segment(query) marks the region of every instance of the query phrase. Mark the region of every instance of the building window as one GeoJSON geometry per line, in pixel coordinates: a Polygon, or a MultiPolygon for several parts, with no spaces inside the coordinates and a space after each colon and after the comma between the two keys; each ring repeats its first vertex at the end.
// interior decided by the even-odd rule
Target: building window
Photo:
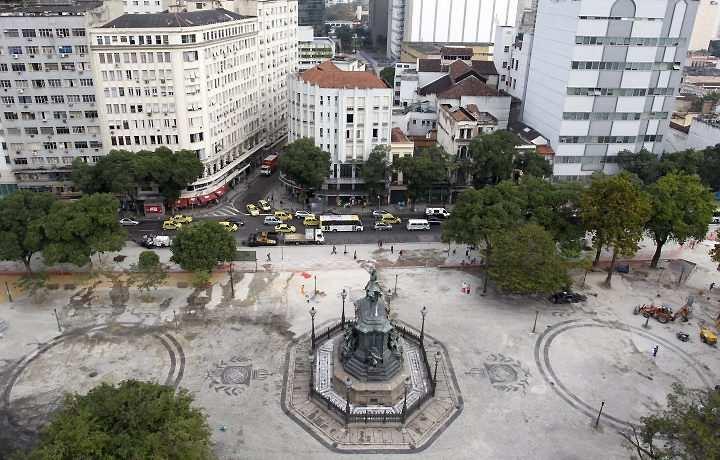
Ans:
{"type": "Polygon", "coordinates": [[[184,34],[182,35],[181,36],[181,41],[183,44],[190,43],[195,43],[196,41],[196,35],[194,34],[184,34]]]}
{"type": "Polygon", "coordinates": [[[32,38],[36,37],[36,33],[35,29],[22,29],[22,36],[26,38],[32,38]]]}
{"type": "Polygon", "coordinates": [[[346,114],[346,122],[348,123],[352,123],[354,120],[354,115],[352,114],[346,114]]]}

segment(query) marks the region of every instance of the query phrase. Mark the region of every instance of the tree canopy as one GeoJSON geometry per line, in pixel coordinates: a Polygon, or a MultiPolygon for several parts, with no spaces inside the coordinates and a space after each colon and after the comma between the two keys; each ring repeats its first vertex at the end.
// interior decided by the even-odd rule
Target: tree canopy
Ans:
{"type": "Polygon", "coordinates": [[[517,154],[514,160],[514,169],[520,170],[526,176],[531,176],[539,178],[546,178],[552,176],[553,171],[552,164],[543,157],[534,151],[529,151],[517,154]]]}
{"type": "Polygon", "coordinates": [[[412,156],[404,156],[393,162],[394,169],[403,172],[403,179],[407,186],[407,193],[409,198],[413,203],[417,200],[425,197],[431,190],[434,184],[446,181],[447,177],[448,160],[446,152],[440,147],[433,147],[424,149],[412,156]]]}
{"type": "Polygon", "coordinates": [[[720,459],[720,416],[720,391],[716,389],[689,389],[678,383],[673,383],[672,391],[667,397],[667,408],[649,416],[641,418],[640,434],[639,439],[634,439],[626,434],[622,434],[637,450],[641,459],[647,457],[653,459],[720,459]]]}
{"type": "Polygon", "coordinates": [[[172,254],[172,261],[177,263],[185,270],[196,272],[212,272],[219,262],[227,262],[233,260],[236,249],[236,241],[232,234],[216,221],[203,221],[186,226],[179,230],[173,241],[171,248],[172,254]]]}
{"type": "Polygon", "coordinates": [[[647,231],[653,238],[656,244],[656,250],[651,263],[651,267],[656,267],[660,258],[663,246],[669,239],[682,244],[689,239],[704,240],[715,208],[715,204],[713,195],[697,176],[671,172],[648,187],[648,194],[650,198],[652,207],[650,218],[646,224],[647,231]]]}
{"type": "Polygon", "coordinates": [[[323,151],[315,145],[312,139],[308,138],[301,138],[287,145],[284,154],[280,156],[279,165],[282,172],[299,186],[305,189],[319,189],[329,174],[331,163],[329,153],[323,151]]]}
{"type": "Polygon", "coordinates": [[[48,243],[43,226],[47,219],[55,200],[54,196],[49,193],[40,193],[28,191],[17,191],[0,199],[0,249],[0,259],[5,260],[22,261],[28,274],[32,274],[30,263],[33,254],[43,251],[48,243]]]}
{"type": "Polygon", "coordinates": [[[515,146],[518,142],[517,136],[509,131],[499,130],[492,133],[479,136],[470,141],[469,154],[472,159],[471,168],[474,185],[480,187],[487,185],[494,185],[511,178],[513,169],[516,152],[515,146]]]}
{"type": "Polygon", "coordinates": [[[593,240],[596,251],[595,264],[599,260],[600,252],[605,245],[613,247],[613,254],[607,277],[606,284],[610,287],[617,255],[630,256],[637,251],[639,242],[642,238],[645,224],[650,216],[650,201],[637,182],[626,172],[613,176],[595,175],[590,186],[583,191],[581,198],[581,216],[586,229],[594,233],[593,240]]]}
{"type": "Polygon", "coordinates": [[[51,422],[42,432],[39,445],[26,456],[29,460],[80,459],[100,458],[107,459],[190,459],[201,460],[214,458],[211,450],[210,433],[205,414],[198,408],[193,407],[193,398],[187,390],[132,380],[115,385],[103,383],[93,389],[86,395],[67,395],[61,408],[55,413],[51,422]]]}
{"type": "Polygon", "coordinates": [[[388,86],[388,87],[393,88],[394,86],[395,68],[392,66],[391,66],[383,68],[380,72],[380,76],[383,80],[388,86]]]}
{"type": "Polygon", "coordinates": [[[78,266],[82,266],[90,262],[90,258],[93,254],[111,251],[119,251],[123,246],[127,236],[126,231],[118,224],[117,215],[118,202],[111,194],[94,194],[85,196],[74,202],[54,202],[44,227],[48,242],[43,253],[45,261],[50,264],[63,263],[71,263],[78,266]]]}
{"type": "Polygon", "coordinates": [[[507,231],[496,233],[494,240],[494,248],[488,259],[488,274],[498,288],[503,292],[518,294],[548,294],[570,285],[570,280],[567,274],[567,267],[564,261],[557,252],[556,245],[550,233],[537,224],[527,224],[507,231]]]}
{"type": "Polygon", "coordinates": [[[144,251],[140,253],[137,264],[130,265],[129,284],[137,286],[139,291],[148,293],[151,289],[155,289],[165,283],[168,275],[160,262],[159,257],[154,251],[144,251]]]}
{"type": "Polygon", "coordinates": [[[698,175],[703,183],[713,191],[720,191],[720,145],[699,150],[689,150],[665,154],[658,156],[645,150],[636,154],[626,151],[618,153],[618,164],[627,171],[636,175],[646,184],[654,183],[661,177],[673,172],[681,173],[689,175],[698,175]]]}
{"type": "Polygon", "coordinates": [[[379,145],[374,147],[369,156],[367,161],[360,167],[360,176],[364,182],[365,189],[368,194],[369,200],[372,201],[375,197],[383,195],[385,191],[385,181],[388,171],[388,166],[389,146],[379,145]]]}

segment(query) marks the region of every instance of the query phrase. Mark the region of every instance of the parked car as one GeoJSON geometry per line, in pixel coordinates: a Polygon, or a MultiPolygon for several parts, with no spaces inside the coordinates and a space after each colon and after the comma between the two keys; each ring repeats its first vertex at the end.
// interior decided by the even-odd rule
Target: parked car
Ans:
{"type": "Polygon", "coordinates": [[[130,218],[121,218],[119,221],[120,225],[125,226],[134,226],[139,224],[141,222],[132,219],[130,218]]]}
{"type": "Polygon", "coordinates": [[[565,303],[575,303],[587,301],[587,297],[584,295],[570,291],[562,291],[552,294],[549,298],[550,301],[556,304],[565,303]]]}
{"type": "Polygon", "coordinates": [[[442,220],[436,217],[431,217],[426,219],[428,223],[432,226],[435,225],[440,225],[444,222],[442,220]]]}
{"type": "Polygon", "coordinates": [[[178,214],[169,219],[177,223],[182,224],[191,223],[193,220],[192,216],[182,215],[183,214],[178,214]]]}
{"type": "Polygon", "coordinates": [[[234,232],[238,231],[239,227],[235,224],[228,221],[220,221],[219,224],[226,228],[226,230],[231,231],[229,232],[234,232]]]}
{"type": "Polygon", "coordinates": [[[182,228],[182,224],[171,219],[164,221],[162,225],[163,230],[178,230],[182,228]]]}
{"type": "Polygon", "coordinates": [[[246,207],[247,212],[252,216],[256,216],[259,215],[260,212],[258,208],[253,204],[247,204],[246,207]]]}
{"type": "Polygon", "coordinates": [[[274,225],[281,224],[282,222],[278,217],[274,216],[266,216],[264,219],[263,223],[266,225],[274,225]]]}
{"type": "Polygon", "coordinates": [[[296,227],[291,225],[281,223],[275,226],[275,231],[279,233],[293,233],[296,231],[296,227]]]}
{"type": "Polygon", "coordinates": [[[244,221],[243,221],[239,219],[229,219],[229,223],[230,222],[239,226],[243,226],[245,225],[244,221]]]}
{"type": "Polygon", "coordinates": [[[372,212],[373,217],[377,218],[381,218],[384,214],[390,214],[390,211],[378,209],[373,211],[372,212]]]}
{"type": "Polygon", "coordinates": [[[447,218],[450,216],[450,212],[449,212],[443,207],[438,208],[434,208],[430,207],[431,208],[426,208],[425,214],[427,218],[428,217],[434,216],[435,217],[447,218]]]}
{"type": "Polygon", "coordinates": [[[277,210],[274,212],[274,216],[278,218],[282,221],[287,221],[292,219],[292,214],[284,210],[277,210]]]}
{"type": "Polygon", "coordinates": [[[271,210],[271,206],[268,201],[264,200],[259,200],[258,202],[258,206],[261,211],[264,212],[270,212],[271,210]]]}
{"type": "Polygon", "coordinates": [[[389,213],[385,213],[379,218],[379,222],[385,223],[388,224],[397,224],[401,223],[401,218],[395,216],[389,213]]]}
{"type": "Polygon", "coordinates": [[[316,216],[312,215],[312,216],[305,217],[303,221],[303,225],[307,227],[317,226],[321,225],[319,220],[316,216]]]}
{"type": "Polygon", "coordinates": [[[374,230],[379,231],[388,231],[392,229],[392,225],[381,221],[377,221],[374,225],[374,230]]]}
{"type": "Polygon", "coordinates": [[[300,218],[315,217],[315,214],[309,211],[301,210],[296,210],[294,214],[296,218],[300,218]]]}

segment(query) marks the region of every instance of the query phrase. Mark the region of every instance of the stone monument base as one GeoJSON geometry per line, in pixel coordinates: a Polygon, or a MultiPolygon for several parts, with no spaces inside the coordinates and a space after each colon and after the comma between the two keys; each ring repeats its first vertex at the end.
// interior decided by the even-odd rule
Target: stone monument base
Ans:
{"type": "Polygon", "coordinates": [[[349,376],[352,381],[352,385],[349,395],[351,404],[366,406],[393,406],[402,400],[404,396],[404,382],[409,373],[403,360],[402,368],[390,379],[383,381],[358,381],[357,378],[345,371],[341,363],[342,336],[340,336],[335,344],[333,357],[335,365],[333,367],[332,384],[337,394],[345,396],[346,392],[346,380],[349,376]]]}

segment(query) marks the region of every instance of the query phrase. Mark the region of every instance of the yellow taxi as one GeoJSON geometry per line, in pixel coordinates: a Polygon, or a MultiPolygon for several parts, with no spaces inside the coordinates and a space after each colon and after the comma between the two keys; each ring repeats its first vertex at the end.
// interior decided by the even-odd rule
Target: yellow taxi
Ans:
{"type": "Polygon", "coordinates": [[[238,231],[238,225],[230,222],[228,221],[220,221],[219,224],[223,226],[226,230],[230,232],[234,232],[238,231]]]}
{"type": "Polygon", "coordinates": [[[320,222],[318,218],[314,216],[307,216],[309,217],[305,217],[303,221],[303,225],[307,227],[318,226],[320,225],[320,222]]]}
{"type": "Polygon", "coordinates": [[[296,230],[295,226],[290,225],[286,224],[279,224],[274,227],[276,232],[281,233],[294,233],[296,230]]]}
{"type": "Polygon", "coordinates": [[[277,210],[274,212],[274,216],[284,222],[292,219],[292,214],[286,211],[282,210],[277,210]]]}
{"type": "Polygon", "coordinates": [[[170,219],[169,220],[173,221],[173,222],[181,224],[190,223],[194,220],[192,216],[183,215],[181,214],[177,214],[170,219]]]}
{"type": "Polygon", "coordinates": [[[258,206],[262,212],[270,212],[271,210],[271,206],[268,201],[264,200],[259,200],[258,202],[258,206]]]}
{"type": "Polygon", "coordinates": [[[176,222],[172,219],[171,219],[164,221],[162,225],[163,230],[178,230],[182,228],[182,224],[178,222],[176,222]]]}
{"type": "Polygon", "coordinates": [[[260,212],[258,208],[253,204],[247,204],[246,207],[247,212],[252,216],[256,216],[259,215],[260,212]]]}
{"type": "Polygon", "coordinates": [[[401,219],[389,213],[385,213],[384,215],[383,213],[379,220],[377,221],[386,224],[399,224],[401,223],[401,219]]]}

